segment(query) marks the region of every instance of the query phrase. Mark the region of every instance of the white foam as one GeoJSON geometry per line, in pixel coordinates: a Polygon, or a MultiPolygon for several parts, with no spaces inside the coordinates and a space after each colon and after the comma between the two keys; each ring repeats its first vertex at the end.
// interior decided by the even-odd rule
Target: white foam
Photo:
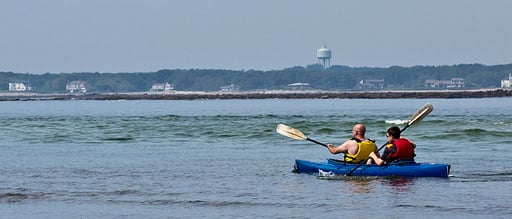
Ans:
{"type": "Polygon", "coordinates": [[[405,124],[409,121],[407,120],[386,120],[385,123],[390,124],[394,124],[398,125],[401,124],[405,124]]]}
{"type": "Polygon", "coordinates": [[[319,169],[318,168],[319,173],[318,174],[319,177],[328,177],[335,176],[335,174],[333,172],[329,171],[323,171],[319,169]]]}

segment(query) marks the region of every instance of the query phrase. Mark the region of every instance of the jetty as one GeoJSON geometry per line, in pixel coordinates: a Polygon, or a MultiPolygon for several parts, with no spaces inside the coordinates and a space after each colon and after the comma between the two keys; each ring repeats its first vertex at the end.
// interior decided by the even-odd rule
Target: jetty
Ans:
{"type": "Polygon", "coordinates": [[[87,93],[83,94],[71,93],[56,93],[51,94],[39,93],[11,92],[0,93],[0,101],[31,101],[54,100],[186,100],[209,99],[337,99],[385,99],[408,98],[422,99],[429,98],[479,98],[502,97],[508,97],[512,96],[512,89],[495,88],[497,89],[458,90],[390,90],[368,91],[334,91],[312,90],[293,91],[291,90],[273,90],[251,91],[227,92],[176,91],[168,92],[139,92],[117,93],[87,93]]]}

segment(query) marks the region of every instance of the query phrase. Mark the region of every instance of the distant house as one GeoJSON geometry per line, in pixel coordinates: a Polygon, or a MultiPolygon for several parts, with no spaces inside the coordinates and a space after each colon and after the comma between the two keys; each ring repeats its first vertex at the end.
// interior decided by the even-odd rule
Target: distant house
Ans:
{"type": "Polygon", "coordinates": [[[23,92],[26,91],[31,90],[31,88],[27,86],[23,83],[9,83],[9,91],[19,92],[23,92]]]}
{"type": "Polygon", "coordinates": [[[71,93],[85,93],[87,92],[86,83],[82,81],[71,81],[66,84],[66,90],[71,93]]]}
{"type": "Polygon", "coordinates": [[[448,88],[464,88],[465,86],[465,82],[464,78],[453,78],[452,77],[451,82],[447,87],[448,88]]]}
{"type": "Polygon", "coordinates": [[[504,88],[509,88],[511,87],[512,79],[512,74],[509,74],[508,79],[507,81],[507,79],[503,80],[501,80],[501,87],[504,88]]]}
{"type": "Polygon", "coordinates": [[[286,85],[292,90],[306,90],[311,88],[310,84],[308,83],[294,83],[286,85]]]}
{"type": "Polygon", "coordinates": [[[365,80],[360,80],[355,86],[356,89],[383,89],[385,84],[385,83],[384,79],[369,79],[365,80]]]}
{"type": "Polygon", "coordinates": [[[430,80],[425,80],[425,87],[430,88],[464,88],[465,86],[465,82],[463,78],[453,78],[450,80],[436,80],[428,79],[430,80]]]}
{"type": "Polygon", "coordinates": [[[151,92],[169,92],[173,90],[174,90],[174,88],[173,84],[170,84],[166,82],[166,83],[153,84],[151,88],[150,89],[151,92]]]}
{"type": "Polygon", "coordinates": [[[232,84],[225,86],[221,86],[220,89],[220,91],[225,92],[232,92],[239,91],[240,88],[234,84],[232,84]]]}

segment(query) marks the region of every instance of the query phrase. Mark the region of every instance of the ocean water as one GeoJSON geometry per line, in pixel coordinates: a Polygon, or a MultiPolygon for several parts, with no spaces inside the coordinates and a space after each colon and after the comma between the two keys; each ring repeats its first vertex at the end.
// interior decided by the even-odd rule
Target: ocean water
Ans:
{"type": "Polygon", "coordinates": [[[512,98],[485,98],[480,99],[301,99],[160,101],[156,100],[124,101],[34,101],[0,102],[0,141],[0,218],[394,218],[512,218],[512,98]],[[417,143],[416,162],[451,163],[451,178],[349,177],[320,178],[314,175],[292,173],[295,158],[322,162],[327,158],[341,158],[341,155],[332,155],[323,147],[308,141],[294,140],[275,133],[276,124],[284,123],[300,130],[311,138],[324,143],[339,144],[348,138],[354,122],[364,122],[367,126],[367,136],[376,140],[378,147],[385,142],[385,130],[394,124],[402,127],[425,102],[433,103],[434,111],[418,124],[408,128],[403,134],[417,143]]]}

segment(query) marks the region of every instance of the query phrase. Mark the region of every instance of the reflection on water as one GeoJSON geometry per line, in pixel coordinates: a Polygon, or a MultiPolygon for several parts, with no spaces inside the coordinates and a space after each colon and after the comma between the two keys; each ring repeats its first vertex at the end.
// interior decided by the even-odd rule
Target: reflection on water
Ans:
{"type": "Polygon", "coordinates": [[[372,193],[376,192],[372,180],[365,179],[358,177],[354,179],[345,180],[345,186],[351,191],[355,193],[372,193]]]}
{"type": "Polygon", "coordinates": [[[357,176],[350,176],[329,174],[321,174],[316,178],[323,180],[340,180],[344,182],[344,186],[349,190],[354,193],[378,193],[377,187],[381,186],[383,190],[389,191],[396,194],[405,193],[409,193],[414,185],[415,178],[399,177],[379,177],[357,176]]]}
{"type": "Polygon", "coordinates": [[[383,184],[390,187],[390,192],[395,193],[409,193],[414,184],[414,179],[416,178],[398,177],[393,177],[385,180],[383,184]]]}

